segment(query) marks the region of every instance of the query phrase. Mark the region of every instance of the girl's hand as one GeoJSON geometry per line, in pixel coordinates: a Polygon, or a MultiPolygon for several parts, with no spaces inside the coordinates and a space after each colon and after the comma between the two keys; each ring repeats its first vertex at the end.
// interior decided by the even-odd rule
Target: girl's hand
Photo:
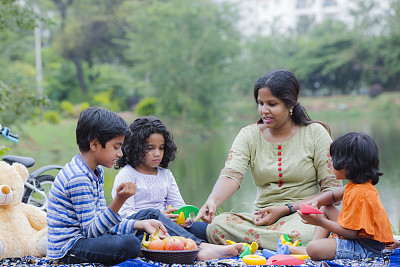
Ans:
{"type": "Polygon", "coordinates": [[[189,226],[190,227],[193,223],[192,219],[190,218],[186,218],[185,221],[185,223],[179,225],[182,226],[184,228],[188,227],[189,226]]]}
{"type": "Polygon", "coordinates": [[[303,203],[313,207],[317,209],[319,209],[319,205],[318,200],[319,199],[315,198],[309,201],[303,202],[299,205],[301,205],[303,203]]]}
{"type": "Polygon", "coordinates": [[[170,236],[167,231],[165,227],[162,223],[163,222],[154,219],[150,219],[148,220],[139,220],[135,222],[134,227],[135,230],[142,230],[150,234],[153,234],[160,226],[159,236],[161,240],[170,236]]]}
{"type": "Polygon", "coordinates": [[[270,225],[274,223],[284,216],[288,214],[287,213],[288,208],[285,206],[270,206],[272,207],[267,207],[262,209],[255,213],[255,215],[252,219],[254,224],[259,226],[262,225],[270,225]]]}
{"type": "Polygon", "coordinates": [[[209,200],[207,200],[207,202],[202,206],[197,215],[193,221],[194,222],[198,221],[200,219],[207,223],[211,223],[215,216],[216,208],[217,208],[214,202],[209,200]]]}
{"type": "Polygon", "coordinates": [[[324,218],[324,214],[311,214],[307,215],[302,213],[302,212],[298,210],[297,212],[300,216],[301,217],[301,221],[305,224],[309,224],[317,226],[321,226],[324,218]]]}
{"type": "Polygon", "coordinates": [[[179,210],[176,208],[170,208],[161,212],[163,213],[163,214],[168,217],[173,221],[176,221],[176,218],[180,215],[178,214],[172,214],[172,212],[179,210]]]}

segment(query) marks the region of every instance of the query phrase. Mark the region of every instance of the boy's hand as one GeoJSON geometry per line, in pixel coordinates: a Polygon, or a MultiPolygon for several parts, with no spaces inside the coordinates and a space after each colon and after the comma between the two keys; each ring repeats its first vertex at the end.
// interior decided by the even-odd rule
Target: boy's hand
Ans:
{"type": "Polygon", "coordinates": [[[136,221],[133,228],[136,230],[142,230],[150,234],[153,234],[160,226],[159,236],[161,240],[170,236],[167,231],[165,227],[162,223],[163,222],[154,219],[150,219],[148,220],[140,220],[136,221]]]}
{"type": "Polygon", "coordinates": [[[120,209],[127,199],[136,193],[136,184],[132,182],[122,182],[116,189],[116,195],[112,202],[110,203],[109,207],[116,215],[120,209]]]}
{"type": "Polygon", "coordinates": [[[137,187],[135,183],[131,182],[122,182],[116,189],[116,198],[117,198],[124,202],[130,197],[136,193],[136,189],[137,187]]]}

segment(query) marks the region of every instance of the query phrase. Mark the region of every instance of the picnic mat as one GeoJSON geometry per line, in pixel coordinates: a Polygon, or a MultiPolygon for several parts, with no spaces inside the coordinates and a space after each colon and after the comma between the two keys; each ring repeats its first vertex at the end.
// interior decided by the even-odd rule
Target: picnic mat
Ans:
{"type": "MultiPolygon", "coordinates": [[[[400,249],[393,250],[385,250],[383,257],[373,259],[357,260],[343,260],[321,261],[312,261],[308,259],[302,266],[329,267],[340,267],[349,266],[353,267],[364,266],[388,266],[392,267],[396,266],[400,267],[400,249]]],[[[66,264],[60,263],[56,260],[52,260],[44,258],[39,258],[31,256],[20,258],[9,258],[0,260],[0,266],[43,266],[66,267],[104,267],[106,265],[89,263],[77,264],[66,264]]],[[[239,267],[244,266],[248,266],[238,257],[232,257],[234,258],[195,262],[192,266],[208,266],[212,267],[227,266],[239,267]]],[[[118,267],[147,266],[168,266],[173,267],[186,266],[190,265],[171,264],[171,265],[154,262],[147,260],[144,258],[138,258],[126,261],[114,266],[118,267]]]]}

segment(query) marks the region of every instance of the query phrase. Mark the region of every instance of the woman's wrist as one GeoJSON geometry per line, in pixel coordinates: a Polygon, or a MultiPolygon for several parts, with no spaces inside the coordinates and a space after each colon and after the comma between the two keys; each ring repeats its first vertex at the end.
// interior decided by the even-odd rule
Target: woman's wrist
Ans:
{"type": "Polygon", "coordinates": [[[290,215],[294,213],[295,213],[295,209],[294,209],[293,205],[294,204],[288,203],[284,205],[289,209],[289,211],[288,215],[290,215]]]}

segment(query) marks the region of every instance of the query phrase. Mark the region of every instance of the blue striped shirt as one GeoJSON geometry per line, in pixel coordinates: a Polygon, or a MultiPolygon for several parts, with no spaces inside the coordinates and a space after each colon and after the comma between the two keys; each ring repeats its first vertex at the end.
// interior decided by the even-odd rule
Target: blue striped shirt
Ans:
{"type": "Polygon", "coordinates": [[[108,231],[115,234],[133,234],[137,232],[132,228],[136,220],[125,219],[121,219],[120,215],[113,213],[106,205],[103,188],[104,182],[104,174],[102,166],[97,166],[96,171],[97,175],[90,169],[80,155],[78,154],[60,171],[55,180],[49,193],[49,202],[47,214],[48,236],[48,246],[47,257],[55,259],[62,258],[71,248],[76,241],[81,238],[92,238],[100,236],[104,234],[108,231]]]}

